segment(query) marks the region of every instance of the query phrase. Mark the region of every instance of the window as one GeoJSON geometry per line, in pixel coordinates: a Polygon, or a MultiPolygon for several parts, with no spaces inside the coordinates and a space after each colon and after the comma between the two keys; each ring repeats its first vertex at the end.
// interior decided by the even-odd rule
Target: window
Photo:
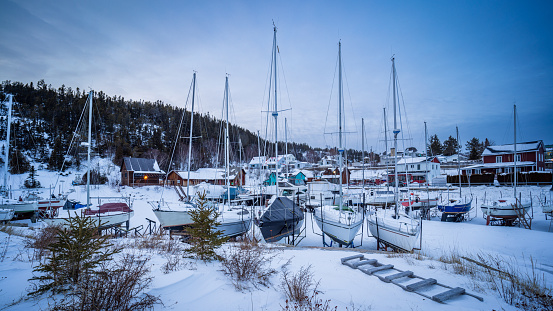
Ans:
{"type": "Polygon", "coordinates": [[[420,170],[420,164],[417,165],[417,170],[420,170]]]}
{"type": "Polygon", "coordinates": [[[475,169],[475,174],[481,174],[481,169],[475,169]]]}
{"type": "Polygon", "coordinates": [[[521,161],[521,154],[516,154],[516,161],[519,162],[521,161]]]}
{"type": "Polygon", "coordinates": [[[502,163],[502,156],[496,156],[496,163],[502,163]]]}
{"type": "Polygon", "coordinates": [[[505,168],[505,173],[510,173],[511,172],[511,168],[505,168]]]}

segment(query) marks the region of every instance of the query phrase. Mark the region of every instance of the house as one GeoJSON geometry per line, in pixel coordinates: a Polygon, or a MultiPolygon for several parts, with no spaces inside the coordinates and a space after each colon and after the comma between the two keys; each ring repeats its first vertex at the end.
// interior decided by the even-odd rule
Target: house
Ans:
{"type": "MultiPolygon", "coordinates": [[[[441,174],[440,169],[440,162],[438,158],[439,157],[431,156],[427,158],[425,157],[420,157],[404,158],[400,159],[397,164],[397,169],[398,175],[404,176],[408,177],[409,182],[425,183],[432,180],[441,174]]],[[[390,181],[393,181],[394,176],[390,174],[390,181]]]]}
{"type": "MultiPolygon", "coordinates": [[[[226,173],[224,168],[201,168],[196,171],[191,171],[189,175],[187,171],[179,171],[173,170],[168,174],[167,183],[170,185],[188,186],[188,180],[190,180],[190,185],[196,185],[205,182],[214,185],[226,185],[226,173]]],[[[231,186],[241,186],[245,185],[245,178],[246,172],[241,168],[234,167],[229,169],[229,182],[231,186]]]]}
{"type": "Polygon", "coordinates": [[[154,159],[138,158],[124,157],[123,160],[120,171],[121,175],[121,185],[132,186],[159,185],[162,181],[165,175],[165,172],[161,170],[156,160],[154,159]]]}
{"type": "MultiPolygon", "coordinates": [[[[326,170],[322,172],[321,179],[330,182],[330,183],[339,184],[340,180],[340,172],[339,168],[334,168],[336,169],[326,169],[326,170]]],[[[341,174],[342,176],[342,184],[348,184],[350,179],[350,173],[349,169],[345,168],[344,169],[341,174]]]]}
{"type": "MultiPolygon", "coordinates": [[[[482,155],[483,163],[470,166],[463,168],[463,174],[475,174],[490,173],[494,174],[505,173],[512,173],[515,165],[514,158],[514,144],[506,144],[508,145],[487,146],[482,155]]],[[[524,142],[516,144],[516,160],[517,172],[544,171],[545,167],[545,152],[543,141],[539,140],[538,141],[524,142]]]]}
{"type": "Polygon", "coordinates": [[[259,157],[253,157],[249,164],[248,163],[248,168],[251,170],[258,170],[262,168],[266,161],[266,157],[265,156],[261,156],[259,157]]]}

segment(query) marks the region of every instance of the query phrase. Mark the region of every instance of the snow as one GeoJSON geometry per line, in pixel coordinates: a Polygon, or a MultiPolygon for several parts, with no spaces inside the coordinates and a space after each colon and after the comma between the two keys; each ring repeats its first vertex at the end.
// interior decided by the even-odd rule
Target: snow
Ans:
{"type": "MultiPolygon", "coordinates": [[[[423,221],[421,260],[413,259],[414,255],[391,256],[386,253],[377,252],[375,239],[369,236],[366,224],[355,240],[356,249],[322,248],[320,232],[310,213],[306,213],[304,238],[297,247],[286,247],[281,244],[265,244],[271,250],[267,256],[271,257],[270,266],[278,272],[271,277],[271,285],[237,291],[228,277],[222,272],[220,262],[205,263],[186,258],[181,259],[187,264],[179,270],[163,274],[161,267],[167,260],[164,254],[148,253],[151,258],[151,274],[154,278],[148,293],[159,296],[165,306],[157,305],[154,310],[282,310],[285,303],[285,295],[279,287],[283,268],[296,272],[302,267],[310,266],[316,281],[320,280],[321,300],[331,299],[330,306],[338,306],[338,310],[352,309],[351,305],[360,310],[517,310],[507,304],[487,285],[464,275],[456,274],[436,259],[453,252],[472,257],[482,253],[515,261],[523,269],[530,269],[533,260],[538,272],[543,274],[548,286],[553,286],[553,250],[551,246],[553,232],[548,232],[551,218],[546,219],[536,197],[546,195],[551,199],[550,187],[522,186],[518,188],[522,196],[533,200],[533,213],[532,230],[516,227],[487,226],[479,207],[470,212],[470,221],[461,223],[441,222],[438,217],[423,221]],[[364,252],[365,258],[373,258],[402,270],[412,270],[416,275],[435,278],[441,283],[454,287],[459,286],[484,298],[483,302],[465,295],[440,304],[413,293],[407,292],[398,287],[341,264],[340,258],[364,252]]],[[[27,280],[33,276],[32,267],[29,257],[32,251],[25,247],[25,238],[0,232],[0,310],[32,310],[48,308],[48,299],[26,300],[10,305],[26,295],[31,286],[27,280]]],[[[110,185],[91,186],[91,196],[130,196],[135,215],[130,221],[131,228],[149,224],[145,218],[157,220],[148,201],[157,201],[162,197],[168,201],[178,201],[178,196],[173,189],[156,186],[135,188],[112,186],[119,177],[119,169],[107,160],[94,159],[95,168],[100,166],[109,177],[110,185]]],[[[512,195],[512,188],[480,186],[462,189],[464,194],[472,194],[474,198],[473,205],[480,206],[484,199],[493,200],[512,195]]],[[[68,198],[86,201],[86,186],[71,186],[71,182],[78,174],[84,174],[84,168],[80,171],[71,170],[66,176],[59,176],[64,182],[57,186],[56,191],[71,191],[68,198]]],[[[40,170],[37,179],[46,187],[54,184],[57,177],[56,173],[40,170]]],[[[11,188],[20,188],[28,174],[10,176],[11,188]]],[[[13,227],[29,235],[39,230],[42,224],[32,224],[28,221],[17,221],[30,225],[29,229],[13,227]]],[[[51,190],[43,187],[38,195],[47,196],[51,190]]],[[[229,242],[221,251],[234,245],[229,242]]],[[[126,239],[116,239],[116,243],[123,243],[126,239]]]]}

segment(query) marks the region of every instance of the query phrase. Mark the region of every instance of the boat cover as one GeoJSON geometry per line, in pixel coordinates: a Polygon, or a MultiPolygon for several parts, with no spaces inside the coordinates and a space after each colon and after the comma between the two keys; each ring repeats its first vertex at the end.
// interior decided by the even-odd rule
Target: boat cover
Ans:
{"type": "Polygon", "coordinates": [[[264,223],[276,222],[290,220],[299,220],[304,219],[304,215],[302,210],[291,200],[285,197],[278,197],[268,208],[264,213],[261,218],[261,222],[264,223]]]}

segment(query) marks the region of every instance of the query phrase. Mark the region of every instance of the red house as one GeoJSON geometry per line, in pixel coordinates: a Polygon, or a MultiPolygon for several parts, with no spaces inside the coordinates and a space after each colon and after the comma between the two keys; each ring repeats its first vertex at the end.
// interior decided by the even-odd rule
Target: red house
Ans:
{"type": "MultiPolygon", "coordinates": [[[[514,144],[507,144],[509,145],[487,146],[482,155],[483,163],[470,166],[463,168],[464,172],[470,174],[492,173],[496,174],[501,173],[512,173],[514,169],[514,144]]],[[[544,171],[545,167],[544,150],[544,145],[542,140],[537,141],[516,143],[516,164],[518,172],[540,171],[544,171]]]]}

